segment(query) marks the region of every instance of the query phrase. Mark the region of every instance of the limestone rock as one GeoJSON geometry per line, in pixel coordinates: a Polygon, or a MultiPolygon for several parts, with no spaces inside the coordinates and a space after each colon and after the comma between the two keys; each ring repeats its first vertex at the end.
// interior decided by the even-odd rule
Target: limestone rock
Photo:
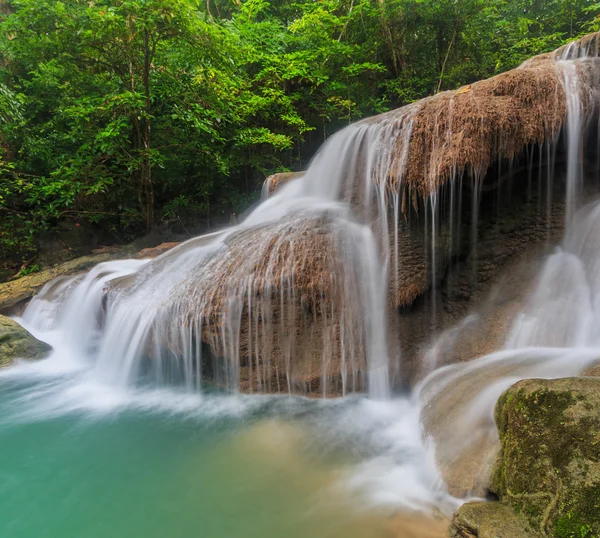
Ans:
{"type": "Polygon", "coordinates": [[[540,536],[528,524],[526,519],[518,515],[508,506],[499,502],[473,502],[462,505],[455,515],[449,528],[449,538],[535,538],[540,536]]]}
{"type": "Polygon", "coordinates": [[[155,258],[181,244],[180,242],[163,242],[157,246],[140,250],[136,257],[141,258],[155,258]]]}
{"type": "Polygon", "coordinates": [[[492,489],[502,501],[510,505],[544,536],[560,538],[600,536],[600,378],[587,377],[550,380],[527,380],[517,383],[502,395],[496,407],[496,419],[501,441],[501,449],[492,478],[492,489]]]}
{"type": "Polygon", "coordinates": [[[3,283],[0,283],[0,313],[13,313],[19,310],[19,306],[26,302],[41,289],[44,285],[60,276],[75,274],[89,269],[98,263],[105,262],[120,257],[126,257],[123,251],[118,251],[80,257],[66,262],[51,268],[19,278],[15,280],[3,283]]]}
{"type": "Polygon", "coordinates": [[[4,367],[10,365],[14,359],[20,358],[25,359],[40,359],[47,355],[51,349],[49,345],[36,339],[15,321],[9,318],[0,315],[0,367],[4,367]]]}
{"type": "Polygon", "coordinates": [[[272,195],[282,186],[290,181],[298,179],[304,176],[305,172],[303,171],[301,172],[295,172],[279,173],[273,174],[267,177],[264,182],[263,187],[263,196],[268,197],[272,195]]]}

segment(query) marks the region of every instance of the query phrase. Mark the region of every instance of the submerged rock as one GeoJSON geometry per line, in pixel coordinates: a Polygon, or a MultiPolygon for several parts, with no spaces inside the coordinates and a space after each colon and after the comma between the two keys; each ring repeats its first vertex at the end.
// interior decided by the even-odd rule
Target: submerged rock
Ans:
{"type": "Polygon", "coordinates": [[[525,517],[531,526],[538,530],[542,536],[561,538],[600,536],[600,379],[588,377],[550,380],[527,380],[517,383],[502,395],[496,407],[496,419],[501,441],[501,450],[492,479],[492,489],[503,501],[525,517]]]}
{"type": "Polygon", "coordinates": [[[49,345],[36,339],[27,331],[12,319],[0,315],[0,367],[9,366],[16,358],[27,359],[40,359],[47,355],[51,349],[49,345]]]}
{"type": "Polygon", "coordinates": [[[450,538],[535,538],[541,536],[531,528],[526,519],[516,513],[508,506],[499,502],[471,502],[463,505],[454,516],[448,532],[450,538]]]}

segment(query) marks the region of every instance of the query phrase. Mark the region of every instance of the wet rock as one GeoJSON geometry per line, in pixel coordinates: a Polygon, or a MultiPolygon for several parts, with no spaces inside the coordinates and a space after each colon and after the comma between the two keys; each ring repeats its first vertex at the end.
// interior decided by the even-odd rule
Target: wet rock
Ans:
{"type": "Polygon", "coordinates": [[[526,519],[516,513],[508,506],[499,502],[472,502],[462,505],[454,516],[448,532],[450,538],[537,538],[541,536],[531,528],[526,519]]]}
{"type": "Polygon", "coordinates": [[[181,244],[180,242],[164,242],[152,248],[145,248],[141,250],[136,257],[141,258],[155,258],[181,244]]]}
{"type": "Polygon", "coordinates": [[[265,180],[263,186],[263,196],[268,197],[272,195],[282,186],[293,180],[298,179],[304,176],[305,172],[304,171],[300,172],[296,172],[278,173],[268,176],[265,180]]]}
{"type": "Polygon", "coordinates": [[[0,367],[10,366],[14,359],[32,359],[32,360],[44,358],[50,352],[51,347],[47,344],[38,340],[16,322],[9,318],[0,315],[0,367]]]}
{"type": "Polygon", "coordinates": [[[589,377],[600,377],[600,364],[599,364],[592,367],[585,371],[583,375],[589,377]]]}
{"type": "Polygon", "coordinates": [[[589,377],[549,380],[527,380],[517,383],[502,395],[496,407],[496,419],[501,441],[501,449],[492,478],[492,489],[503,501],[525,517],[531,526],[539,531],[542,536],[561,538],[600,536],[600,379],[589,377]]]}
{"type": "MultiPolygon", "coordinates": [[[[459,362],[469,361],[502,348],[513,323],[536,280],[542,261],[561,240],[564,224],[564,203],[558,194],[551,205],[549,213],[538,211],[537,205],[528,201],[526,182],[521,175],[516,175],[514,189],[499,213],[489,206],[498,194],[493,191],[482,197],[482,207],[479,216],[477,243],[471,245],[472,238],[460,238],[463,250],[449,258],[441,252],[437,254],[438,263],[445,262],[436,272],[442,277],[433,293],[428,287],[432,278],[425,278],[426,285],[419,291],[420,295],[411,305],[400,311],[397,331],[402,345],[404,373],[409,384],[413,385],[436,367],[459,362]]],[[[420,277],[420,272],[415,270],[412,275],[413,281],[420,277]]],[[[462,230],[469,230],[469,222],[462,222],[462,230]]]]}

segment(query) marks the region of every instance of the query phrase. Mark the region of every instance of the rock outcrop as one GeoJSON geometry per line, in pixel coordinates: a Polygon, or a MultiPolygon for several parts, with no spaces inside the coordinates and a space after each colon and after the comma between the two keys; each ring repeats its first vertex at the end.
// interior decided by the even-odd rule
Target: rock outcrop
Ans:
{"type": "Polygon", "coordinates": [[[519,382],[503,394],[497,404],[495,417],[501,439],[501,449],[492,478],[492,489],[506,505],[511,507],[528,521],[529,525],[542,536],[556,538],[589,538],[600,536],[600,379],[589,377],[548,380],[531,379],[519,382]]]}
{"type": "Polygon", "coordinates": [[[27,331],[12,319],[0,315],[0,367],[9,366],[16,359],[29,359],[34,360],[43,358],[50,352],[51,348],[49,345],[36,339],[27,331]]]}
{"type": "Polygon", "coordinates": [[[161,243],[155,247],[145,248],[140,251],[136,257],[141,258],[155,258],[171,250],[180,244],[180,242],[170,241],[161,243]]]}
{"type": "Polygon", "coordinates": [[[142,249],[138,252],[134,244],[123,247],[107,247],[95,250],[92,254],[75,258],[46,269],[6,282],[0,282],[0,313],[14,315],[18,315],[29,300],[47,284],[56,279],[84,272],[101,263],[117,259],[130,257],[141,258],[154,258],[172,249],[180,242],[162,242],[156,246],[142,249]]]}
{"type": "Polygon", "coordinates": [[[293,180],[299,179],[304,176],[305,172],[301,171],[302,172],[284,172],[273,174],[267,177],[264,182],[262,192],[262,197],[267,198],[273,194],[282,186],[293,180]]]}
{"type": "MultiPolygon", "coordinates": [[[[555,138],[563,126],[566,118],[567,102],[562,65],[556,61],[600,56],[600,31],[546,54],[535,56],[517,68],[451,91],[445,91],[403,107],[364,120],[358,123],[382,126],[387,132],[378,133],[371,142],[386,145],[385,156],[376,156],[372,166],[366,166],[374,183],[384,183],[392,190],[398,190],[402,195],[402,212],[406,214],[410,204],[418,205],[417,196],[426,196],[440,189],[442,185],[467,173],[481,180],[495,162],[505,159],[509,161],[518,156],[528,145],[539,144],[555,138]]],[[[596,83],[593,65],[583,64],[576,67],[582,84],[581,105],[591,113],[595,105],[594,87],[596,83]]],[[[265,181],[265,190],[271,194],[279,185],[302,174],[302,172],[274,174],[265,181]]]]}
{"type": "Polygon", "coordinates": [[[107,253],[85,256],[74,259],[45,270],[35,273],[4,283],[0,283],[0,313],[11,314],[16,312],[38,292],[44,285],[61,276],[70,275],[85,271],[98,264],[119,257],[123,257],[123,253],[118,252],[107,253]]]}

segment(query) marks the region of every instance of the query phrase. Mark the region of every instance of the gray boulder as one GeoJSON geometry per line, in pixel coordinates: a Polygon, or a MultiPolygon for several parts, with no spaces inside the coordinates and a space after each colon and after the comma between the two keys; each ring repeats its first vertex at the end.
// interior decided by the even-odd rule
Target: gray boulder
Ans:
{"type": "Polygon", "coordinates": [[[15,359],[24,359],[35,360],[43,358],[50,352],[51,347],[47,344],[38,340],[16,322],[10,318],[0,315],[0,367],[5,367],[11,365],[15,359]]]}

